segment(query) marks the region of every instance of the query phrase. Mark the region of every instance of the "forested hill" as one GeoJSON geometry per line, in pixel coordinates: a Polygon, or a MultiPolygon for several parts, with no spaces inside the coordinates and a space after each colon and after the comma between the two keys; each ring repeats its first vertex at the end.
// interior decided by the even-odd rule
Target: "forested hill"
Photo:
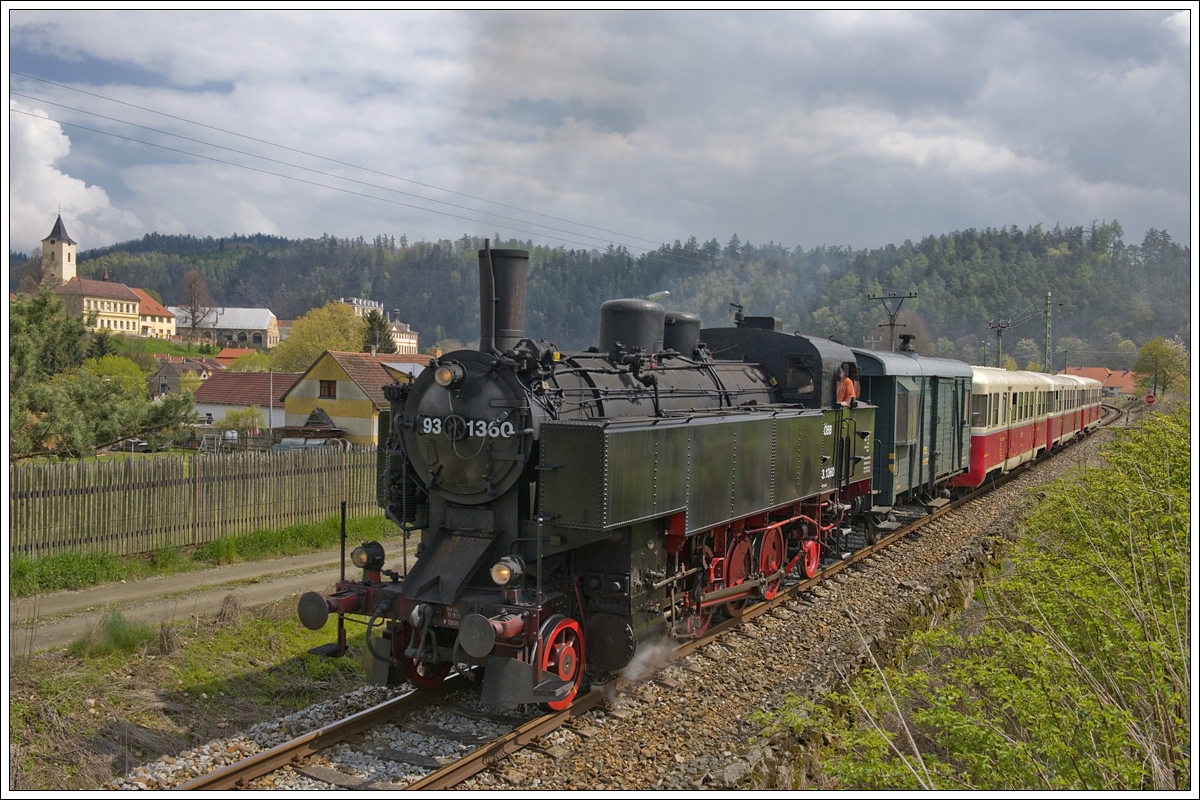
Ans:
{"type": "MultiPolygon", "coordinates": [[[[603,252],[537,246],[521,241],[494,242],[492,246],[531,249],[526,335],[550,340],[565,349],[582,349],[596,343],[599,305],[605,300],[667,290],[666,308],[700,313],[706,327],[730,325],[730,302],[744,306],[746,314],[779,316],[785,328],[862,346],[865,337],[887,340],[883,306],[869,294],[917,292],[918,298],[904,301],[900,333],[916,333],[918,349],[982,364],[994,356],[995,337],[987,323],[1017,321],[1004,335],[1004,353],[1015,355],[1023,369],[1043,340],[1045,292],[1053,291],[1055,350],[1070,352],[1070,361],[1121,366],[1121,355],[1157,336],[1190,338],[1190,248],[1175,243],[1166,232],[1151,230],[1140,244],[1125,244],[1119,223],[1044,230],[1040,227],[968,230],[866,251],[836,246],[805,249],[746,242],[689,239],[637,257],[618,247],[603,252]]],[[[260,235],[217,239],[151,234],[139,240],[79,255],[80,276],[98,278],[106,267],[111,280],[158,291],[168,305],[181,301],[183,275],[193,267],[202,273],[217,305],[267,307],[281,319],[292,319],[333,299],[354,296],[380,301],[419,331],[422,349],[449,338],[466,344],[478,339],[477,238],[409,243],[405,238],[341,239],[329,235],[298,241],[260,235]]],[[[15,291],[25,268],[13,267],[9,289],[15,291]]]]}

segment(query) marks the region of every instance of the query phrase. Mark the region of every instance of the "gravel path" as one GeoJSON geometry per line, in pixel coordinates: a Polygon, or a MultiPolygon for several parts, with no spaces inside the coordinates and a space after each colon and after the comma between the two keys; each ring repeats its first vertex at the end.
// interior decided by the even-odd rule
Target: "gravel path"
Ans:
{"type": "MultiPolygon", "coordinates": [[[[753,712],[776,708],[787,693],[816,698],[841,684],[837,669],[855,670],[868,658],[869,643],[890,641],[908,630],[915,616],[937,623],[954,614],[960,600],[971,596],[976,574],[991,560],[993,540],[1010,534],[1013,516],[1034,502],[1032,490],[1083,464],[1098,465],[1097,450],[1109,436],[1103,431],[986,497],[925,527],[919,536],[908,538],[682,661],[665,667],[657,677],[610,698],[606,705],[467,781],[463,789],[665,789],[797,787],[795,771],[778,740],[749,742],[762,729],[753,712]]],[[[396,689],[368,687],[345,698],[257,726],[248,731],[142,767],[105,788],[158,788],[176,785],[232,759],[254,752],[396,695],[396,689]]],[[[353,780],[406,781],[423,771],[376,756],[360,745],[340,745],[320,755],[353,780]]],[[[274,774],[264,786],[272,788],[330,789],[331,785],[286,769],[274,774]]],[[[422,748],[410,731],[379,729],[370,735],[388,746],[422,748]]],[[[428,709],[434,724],[446,724],[450,710],[428,709]]],[[[442,743],[428,742],[429,755],[449,755],[442,743]]]]}

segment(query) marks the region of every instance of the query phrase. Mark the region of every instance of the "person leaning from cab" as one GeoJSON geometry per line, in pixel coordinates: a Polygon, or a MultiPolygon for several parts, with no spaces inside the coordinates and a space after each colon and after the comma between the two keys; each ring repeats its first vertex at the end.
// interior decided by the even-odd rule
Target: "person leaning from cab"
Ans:
{"type": "Polygon", "coordinates": [[[855,382],[850,376],[846,375],[844,366],[839,366],[836,375],[837,390],[836,401],[839,405],[846,406],[852,406],[856,404],[853,401],[858,397],[858,391],[855,382]]]}

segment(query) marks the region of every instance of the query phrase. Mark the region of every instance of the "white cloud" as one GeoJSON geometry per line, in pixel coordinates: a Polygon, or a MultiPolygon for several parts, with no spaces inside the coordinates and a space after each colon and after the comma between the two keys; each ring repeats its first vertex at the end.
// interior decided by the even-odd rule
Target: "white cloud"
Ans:
{"type": "Polygon", "coordinates": [[[10,248],[20,251],[28,251],[40,246],[40,241],[50,230],[60,207],[65,220],[70,220],[67,230],[83,249],[143,235],[144,227],[135,215],[112,206],[105,190],[68,175],[56,168],[55,164],[70,153],[71,143],[59,124],[48,119],[42,109],[34,109],[12,100],[10,118],[10,248]]]}
{"type": "Polygon", "coordinates": [[[1179,44],[1185,47],[1190,46],[1191,32],[1191,15],[1196,13],[1195,8],[1191,11],[1181,10],[1169,15],[1163,22],[1164,27],[1176,36],[1179,44]]]}

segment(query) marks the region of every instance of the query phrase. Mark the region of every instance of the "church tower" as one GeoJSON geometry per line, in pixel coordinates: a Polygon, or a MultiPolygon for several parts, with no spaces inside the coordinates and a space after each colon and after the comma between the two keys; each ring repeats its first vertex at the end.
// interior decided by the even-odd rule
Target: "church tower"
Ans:
{"type": "Polygon", "coordinates": [[[60,213],[50,234],[42,240],[42,259],[43,283],[53,288],[63,285],[76,277],[76,242],[70,238],[65,229],[60,213]]]}

